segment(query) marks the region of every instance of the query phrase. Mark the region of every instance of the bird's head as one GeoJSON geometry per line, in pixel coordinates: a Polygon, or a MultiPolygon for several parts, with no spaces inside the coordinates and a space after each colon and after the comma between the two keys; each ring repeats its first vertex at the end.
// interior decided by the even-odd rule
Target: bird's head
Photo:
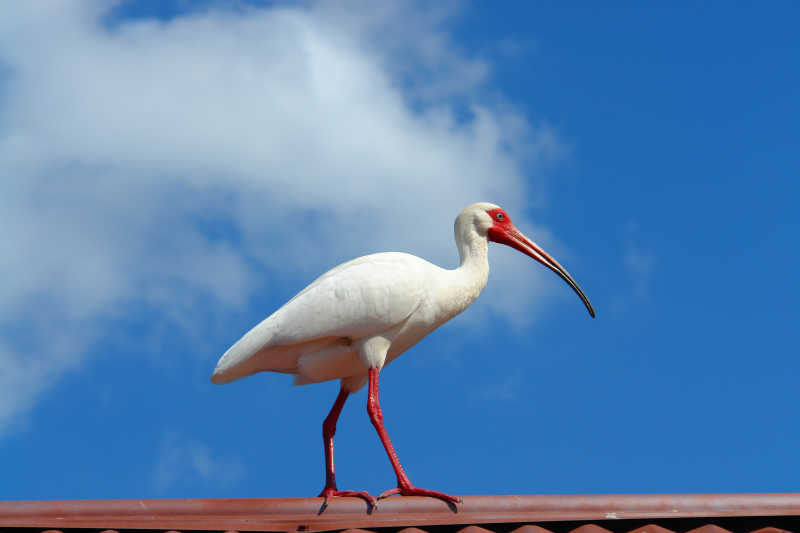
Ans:
{"type": "Polygon", "coordinates": [[[473,204],[481,207],[475,210],[477,215],[474,222],[475,227],[479,234],[485,234],[489,241],[500,243],[511,247],[529,256],[542,264],[557,274],[573,289],[583,302],[591,317],[595,317],[594,309],[583,291],[569,273],[551,256],[517,229],[506,212],[498,206],[491,204],[473,204]]]}

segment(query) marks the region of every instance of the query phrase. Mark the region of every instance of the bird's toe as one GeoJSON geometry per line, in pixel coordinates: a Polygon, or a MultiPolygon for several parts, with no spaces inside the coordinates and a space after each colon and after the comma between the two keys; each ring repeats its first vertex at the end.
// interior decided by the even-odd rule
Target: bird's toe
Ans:
{"type": "Polygon", "coordinates": [[[347,490],[341,491],[335,488],[326,487],[320,494],[319,497],[323,497],[325,500],[323,508],[327,507],[328,502],[330,498],[341,497],[355,497],[360,498],[367,502],[370,506],[373,509],[377,508],[377,500],[366,491],[353,491],[347,490]]]}
{"type": "Polygon", "coordinates": [[[414,487],[409,485],[394,488],[383,492],[377,499],[380,500],[398,494],[404,496],[420,496],[436,498],[452,504],[463,503],[463,500],[459,497],[452,496],[442,492],[414,487]]]}

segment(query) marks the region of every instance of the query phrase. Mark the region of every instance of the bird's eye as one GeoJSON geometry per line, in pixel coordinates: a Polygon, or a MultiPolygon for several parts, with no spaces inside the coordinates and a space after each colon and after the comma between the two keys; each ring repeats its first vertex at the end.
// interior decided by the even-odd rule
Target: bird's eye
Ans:
{"type": "Polygon", "coordinates": [[[497,212],[495,216],[498,221],[500,221],[504,220],[505,217],[503,213],[501,212],[497,212]]]}

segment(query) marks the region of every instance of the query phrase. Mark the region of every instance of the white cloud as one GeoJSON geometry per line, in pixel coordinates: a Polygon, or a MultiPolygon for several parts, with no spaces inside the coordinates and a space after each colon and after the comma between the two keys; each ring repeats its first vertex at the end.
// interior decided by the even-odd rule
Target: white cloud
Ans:
{"type": "Polygon", "coordinates": [[[650,286],[653,269],[656,263],[656,257],[654,253],[641,245],[636,238],[639,228],[639,223],[632,221],[628,223],[627,232],[627,239],[624,260],[625,267],[628,271],[631,278],[632,288],[632,296],[637,299],[646,299],[649,295],[650,286]]]}
{"type": "MultiPolygon", "coordinates": [[[[458,256],[452,241],[452,220],[463,206],[482,199],[502,204],[523,224],[530,177],[521,173],[559,150],[551,131],[532,127],[512,107],[497,105],[488,85],[490,66],[463,54],[447,35],[448,10],[430,13],[406,3],[321,4],[188,14],[166,22],[149,20],[106,22],[106,2],[4,2],[0,7],[0,269],[1,390],[0,431],[18,414],[28,411],[44,389],[84,360],[105,319],[125,317],[131,307],[147,305],[159,316],[191,325],[201,298],[224,308],[245,306],[252,291],[271,289],[257,273],[265,270],[276,277],[299,274],[308,279],[344,259],[372,251],[408,250],[445,266],[454,266],[458,256]]],[[[506,280],[493,278],[483,310],[510,315],[541,293],[537,269],[527,268],[506,280]]],[[[518,259],[494,253],[493,268],[502,270],[518,259]]]]}
{"type": "Polygon", "coordinates": [[[185,437],[179,433],[169,431],[163,438],[152,478],[153,487],[156,492],[163,493],[176,485],[194,485],[199,482],[205,485],[213,485],[229,489],[245,477],[245,468],[239,460],[228,457],[215,457],[208,446],[185,437]]]}

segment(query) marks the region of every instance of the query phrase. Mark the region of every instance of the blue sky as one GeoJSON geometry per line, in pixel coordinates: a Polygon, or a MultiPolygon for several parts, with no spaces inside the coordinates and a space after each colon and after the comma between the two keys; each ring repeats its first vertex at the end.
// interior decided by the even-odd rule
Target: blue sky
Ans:
{"type": "MultiPolygon", "coordinates": [[[[599,9],[591,3],[455,3],[429,11],[413,4],[279,4],[156,2],[52,2],[0,7],[0,404],[0,499],[312,496],[324,483],[320,426],[338,391],[336,382],[296,388],[288,376],[262,374],[220,388],[207,382],[218,357],[229,345],[323,271],[353,256],[384,250],[410,251],[446,267],[456,266],[451,221],[465,204],[485,200],[503,205],[518,225],[566,265],[595,305],[595,321],[560,280],[519,253],[493,245],[489,285],[477,303],[393,363],[381,376],[386,427],[414,484],[455,494],[797,491],[798,403],[798,216],[800,43],[793,35],[799,9],[789,2],[739,9],[720,4],[655,8],[627,2],[599,9]]],[[[392,470],[365,413],[363,391],[344,407],[336,439],[338,487],[378,493],[394,485],[392,470]]]]}

